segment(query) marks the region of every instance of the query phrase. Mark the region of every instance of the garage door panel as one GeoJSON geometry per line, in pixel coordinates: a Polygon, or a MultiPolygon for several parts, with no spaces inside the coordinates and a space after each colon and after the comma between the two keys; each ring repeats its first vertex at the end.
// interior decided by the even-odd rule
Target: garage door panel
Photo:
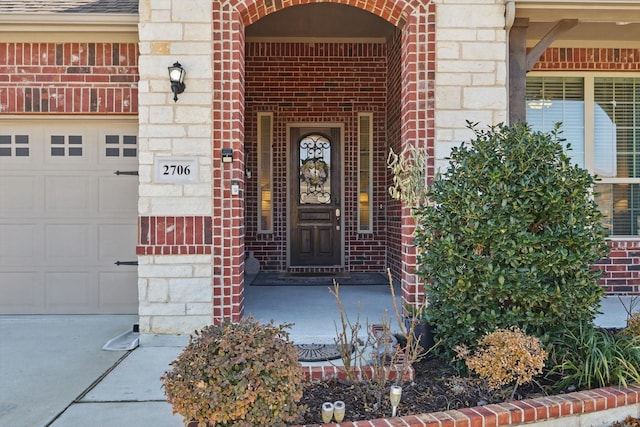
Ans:
{"type": "Polygon", "coordinates": [[[137,271],[135,267],[127,267],[129,271],[109,272],[101,272],[99,275],[99,309],[101,312],[120,313],[124,314],[137,311],[138,292],[137,285],[137,271]]]}
{"type": "Polygon", "coordinates": [[[129,224],[105,224],[99,226],[99,244],[99,260],[108,263],[114,263],[119,260],[126,261],[137,260],[136,250],[136,236],[137,230],[136,226],[129,224]]]}
{"type": "Polygon", "coordinates": [[[40,178],[30,176],[8,176],[2,178],[2,184],[0,187],[0,212],[4,215],[33,215],[39,211],[41,196],[39,189],[40,178]]]}
{"type": "Polygon", "coordinates": [[[45,191],[45,198],[46,202],[45,209],[52,214],[57,214],[71,212],[75,217],[82,213],[87,213],[95,211],[92,194],[92,179],[88,177],[74,176],[56,176],[46,178],[45,191]]]}
{"type": "Polygon", "coordinates": [[[133,176],[108,176],[104,177],[99,177],[99,211],[104,214],[118,213],[119,215],[128,214],[133,217],[137,217],[137,199],[138,195],[137,186],[137,177],[133,176]]]}
{"type": "Polygon", "coordinates": [[[91,294],[93,293],[91,288],[90,275],[88,272],[50,272],[45,275],[45,286],[46,304],[48,308],[55,312],[77,311],[80,309],[91,306],[91,294]]]}
{"type": "Polygon", "coordinates": [[[42,295],[42,282],[41,277],[38,273],[30,272],[0,271],[0,288],[2,297],[0,300],[0,305],[2,312],[10,314],[22,313],[26,311],[33,311],[40,310],[44,307],[42,295]]]}
{"type": "Polygon", "coordinates": [[[76,224],[49,224],[45,226],[45,261],[47,264],[74,263],[82,263],[86,264],[91,262],[92,254],[92,246],[90,242],[92,227],[88,225],[76,224]]]}
{"type": "Polygon", "coordinates": [[[0,224],[0,254],[0,266],[5,266],[28,265],[33,264],[35,260],[41,260],[42,248],[41,228],[39,224],[0,224]]]}

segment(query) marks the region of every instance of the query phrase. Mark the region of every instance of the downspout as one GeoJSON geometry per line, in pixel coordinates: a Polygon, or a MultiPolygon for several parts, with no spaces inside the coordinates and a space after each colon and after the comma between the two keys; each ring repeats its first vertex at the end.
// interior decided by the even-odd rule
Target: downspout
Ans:
{"type": "MultiPolygon", "coordinates": [[[[516,9],[515,4],[515,0],[507,0],[505,4],[506,7],[505,12],[505,29],[508,35],[510,30],[514,23],[515,19],[515,15],[516,9]]],[[[508,37],[507,40],[508,42],[508,37]]]]}
{"type": "Polygon", "coordinates": [[[507,117],[509,122],[510,113],[511,109],[510,104],[510,56],[510,31],[514,23],[515,19],[516,11],[515,0],[506,0],[505,5],[505,26],[504,28],[506,32],[506,75],[507,79],[506,83],[507,91],[507,97],[506,101],[507,109],[507,117]]]}

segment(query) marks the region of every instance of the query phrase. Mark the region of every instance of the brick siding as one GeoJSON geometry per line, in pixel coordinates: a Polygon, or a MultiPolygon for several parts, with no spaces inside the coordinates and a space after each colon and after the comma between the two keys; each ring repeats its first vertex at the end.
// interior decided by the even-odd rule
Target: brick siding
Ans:
{"type": "Polygon", "coordinates": [[[534,70],[540,71],[544,70],[548,71],[553,70],[572,70],[576,71],[581,70],[606,71],[636,71],[640,70],[640,49],[634,48],[548,48],[535,65],[534,70]]]}
{"type": "Polygon", "coordinates": [[[0,113],[20,114],[25,113],[64,113],[136,114],[138,110],[138,92],[137,88],[138,76],[138,49],[136,43],[0,43],[0,113]]]}
{"type": "Polygon", "coordinates": [[[212,234],[211,236],[212,218],[196,216],[181,217],[177,216],[144,216],[139,218],[139,243],[136,250],[138,255],[176,255],[211,254],[212,234]]]}

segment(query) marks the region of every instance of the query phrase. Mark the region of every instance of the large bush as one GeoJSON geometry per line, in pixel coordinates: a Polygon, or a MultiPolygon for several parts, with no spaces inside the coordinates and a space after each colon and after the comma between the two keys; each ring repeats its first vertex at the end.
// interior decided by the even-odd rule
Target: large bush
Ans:
{"type": "Polygon", "coordinates": [[[429,191],[431,206],[424,206],[417,211],[416,244],[418,248],[419,273],[425,280],[429,304],[427,310],[445,353],[451,356],[456,345],[474,346],[487,332],[518,325],[529,334],[542,338],[544,342],[583,321],[593,321],[603,289],[597,283],[598,273],[589,267],[607,253],[600,214],[590,192],[595,179],[585,170],[573,164],[564,151],[558,126],[551,134],[533,132],[526,123],[510,126],[498,125],[483,131],[469,123],[476,138],[453,149],[449,169],[434,182],[429,191]]]}
{"type": "Polygon", "coordinates": [[[171,363],[173,368],[162,377],[166,394],[174,412],[183,416],[185,423],[196,421],[203,426],[251,427],[256,426],[280,426],[299,421],[303,408],[297,403],[302,396],[302,371],[298,361],[298,354],[284,329],[288,325],[260,324],[249,317],[237,323],[225,322],[218,325],[208,326],[192,336],[189,343],[176,360],[171,363]]]}

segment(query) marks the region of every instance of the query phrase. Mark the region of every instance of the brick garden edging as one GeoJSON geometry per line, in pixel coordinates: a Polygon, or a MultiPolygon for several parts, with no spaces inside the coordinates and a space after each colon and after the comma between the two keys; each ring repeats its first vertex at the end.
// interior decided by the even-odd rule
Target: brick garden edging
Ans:
{"type": "MultiPolygon", "coordinates": [[[[347,379],[346,373],[343,367],[327,365],[325,366],[302,366],[303,372],[303,382],[327,381],[335,378],[340,379],[347,379]]],[[[353,366],[352,371],[357,378],[361,379],[366,378],[371,378],[374,374],[374,368],[371,366],[353,366]]],[[[400,371],[400,368],[394,367],[384,367],[385,377],[391,380],[395,379],[400,371]]],[[[413,367],[409,366],[405,368],[403,380],[406,381],[410,381],[414,379],[414,372],[413,367]]]]}
{"type": "MultiPolygon", "coordinates": [[[[549,422],[566,417],[560,425],[564,427],[591,425],[581,423],[580,416],[592,413],[601,426],[603,421],[612,423],[624,419],[627,415],[640,416],[640,385],[635,384],[628,387],[607,387],[559,395],[513,401],[448,411],[414,415],[385,419],[376,419],[363,421],[321,424],[322,426],[357,427],[391,427],[395,426],[412,427],[483,427],[516,426],[536,422],[549,422]],[[604,412],[618,409],[624,409],[629,406],[628,411],[617,411],[610,420],[604,412]]],[[[305,368],[305,380],[321,380],[341,376],[339,367],[327,366],[305,368]]]]}

